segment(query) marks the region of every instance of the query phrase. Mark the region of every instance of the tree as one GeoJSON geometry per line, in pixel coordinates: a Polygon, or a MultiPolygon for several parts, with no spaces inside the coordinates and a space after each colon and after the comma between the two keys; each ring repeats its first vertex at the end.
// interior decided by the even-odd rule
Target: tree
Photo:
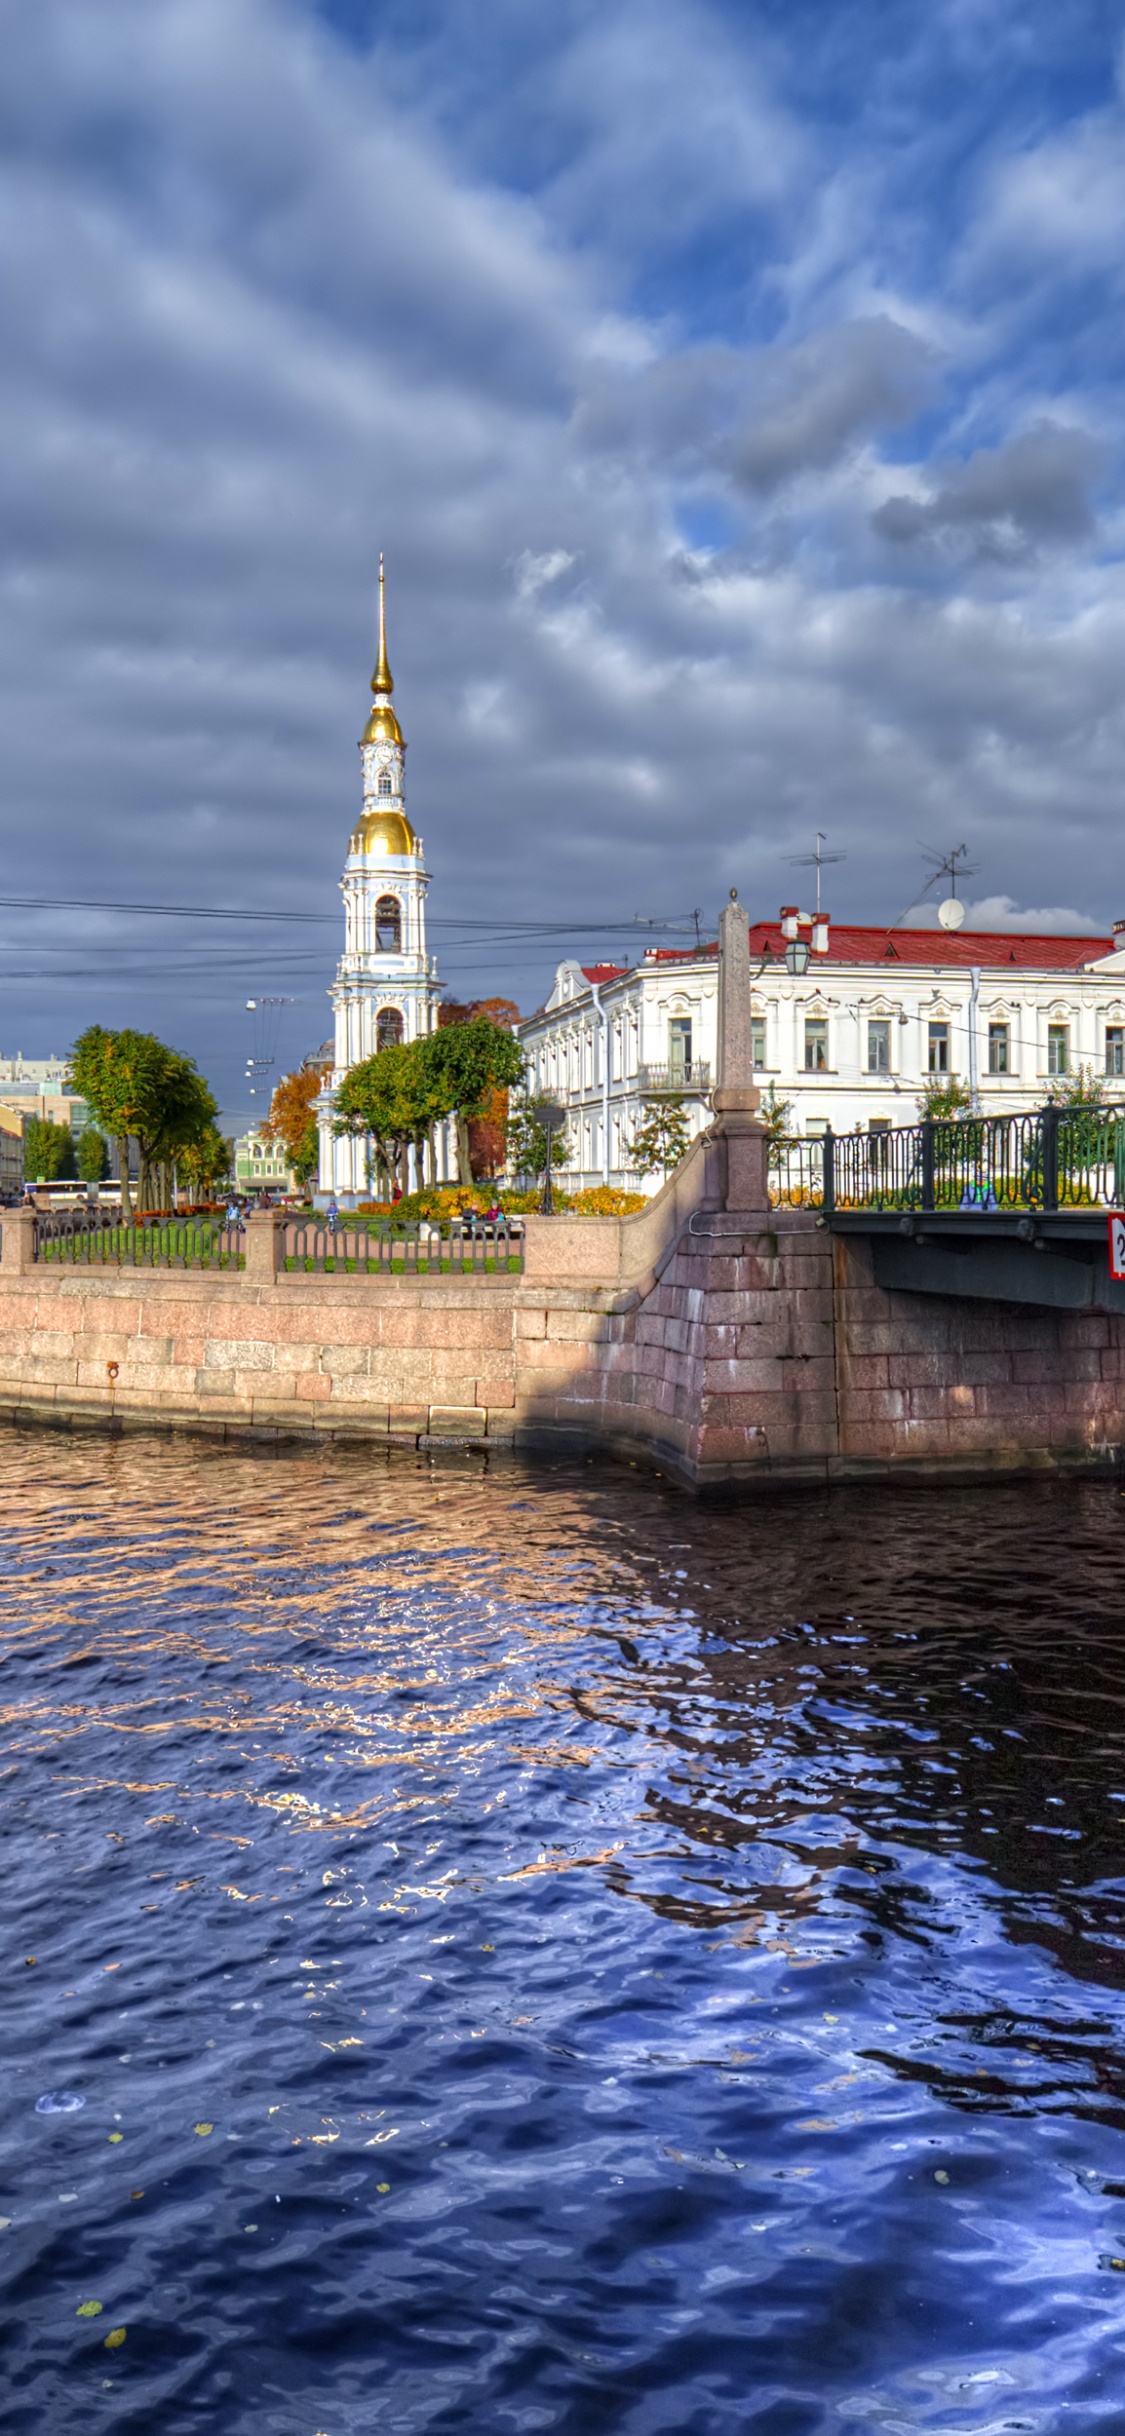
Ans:
{"type": "MultiPolygon", "coordinates": [[[[510,1104],[506,1129],[508,1167],[513,1175],[537,1178],[546,1171],[547,1139],[545,1131],[536,1119],[532,1103],[522,1099],[510,1104]]],[[[572,1156],[564,1131],[552,1135],[551,1156],[553,1168],[567,1164],[572,1156]]]]}
{"type": "Polygon", "coordinates": [[[83,1130],[77,1146],[77,1167],[79,1177],[88,1185],[99,1185],[108,1175],[109,1164],[107,1146],[103,1135],[96,1126],[88,1125],[83,1130]]]}
{"type": "Polygon", "coordinates": [[[138,1143],[139,1193],[142,1208],[150,1204],[154,1166],[167,1170],[214,1122],[218,1105],[191,1058],[169,1048],[154,1036],[127,1029],[112,1032],[94,1024],[81,1035],[71,1051],[68,1086],[86,1100],[101,1125],[116,1140],[123,1215],[131,1215],[128,1144],[131,1137],[138,1143]]]}
{"type": "Polygon", "coordinates": [[[637,1172],[644,1175],[675,1167],[686,1152],[692,1137],[684,1097],[670,1097],[647,1104],[645,1117],[627,1152],[637,1172]]]}
{"type": "Polygon", "coordinates": [[[337,1135],[371,1136],[375,1144],[377,1159],[389,1178],[394,1176],[408,1144],[422,1145],[432,1125],[450,1112],[447,1103],[420,1055],[429,1042],[418,1040],[386,1047],[351,1069],[336,1092],[336,1113],[333,1129],[337,1135]]]}
{"type": "Polygon", "coordinates": [[[198,1198],[210,1195],[226,1178],[232,1166],[232,1145],[212,1122],[178,1153],[177,1169],[198,1198]]]}
{"type": "Polygon", "coordinates": [[[973,1096],[969,1087],[953,1078],[942,1079],[933,1075],[924,1085],[917,1102],[920,1117],[924,1120],[948,1121],[971,1115],[973,1111],[973,1096]]]}
{"type": "Polygon", "coordinates": [[[77,1172],[73,1139],[69,1126],[34,1115],[28,1120],[23,1137],[23,1159],[25,1176],[33,1182],[47,1182],[74,1177],[77,1172]]]}
{"type": "Polygon", "coordinates": [[[775,1084],[771,1082],[761,1098],[758,1116],[768,1135],[767,1158],[770,1168],[780,1167],[782,1160],[781,1144],[788,1137],[793,1102],[779,1098],[775,1084]]]}
{"type": "Polygon", "coordinates": [[[435,1117],[454,1116],[457,1129],[459,1181],[470,1186],[473,1179],[468,1127],[470,1119],[479,1119],[486,1111],[494,1093],[519,1085],[525,1077],[525,1058],[521,1047],[509,1030],[480,1013],[465,1020],[439,1025],[438,1030],[412,1044],[418,1051],[428,1086],[435,1098],[435,1117]]]}
{"type": "Polygon", "coordinates": [[[261,1129],[263,1138],[271,1144],[280,1144],[289,1160],[299,1184],[305,1186],[318,1171],[319,1149],[315,1102],[323,1087],[323,1077],[318,1067],[307,1065],[280,1078],[273,1092],[269,1114],[261,1129]]]}

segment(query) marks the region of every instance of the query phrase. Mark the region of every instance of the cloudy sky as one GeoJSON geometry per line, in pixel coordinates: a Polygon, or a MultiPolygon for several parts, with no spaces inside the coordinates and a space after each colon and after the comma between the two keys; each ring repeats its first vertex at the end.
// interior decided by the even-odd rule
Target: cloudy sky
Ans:
{"type": "Polygon", "coordinates": [[[1125,171],[1123,59],[1103,0],[461,0],[457,0],[3,0],[0,444],[4,894],[57,904],[0,906],[0,1050],[47,1054],[91,1019],[149,1025],[198,1056],[236,1122],[255,1112],[238,1078],[253,1042],[248,995],[284,996],[277,1050],[286,1060],[326,1035],[343,851],[356,808],[378,550],[387,554],[396,699],[409,743],[410,810],[426,841],[435,941],[449,989],[540,1000],[559,952],[639,951],[634,916],[689,932],[695,907],[709,929],[731,883],[757,914],[809,889],[795,858],[827,831],[833,913],[889,921],[920,895],[927,849],[968,843],[978,918],[1096,929],[1125,913],[1125,599],[1121,457],[1125,171]],[[246,909],[237,921],[81,909],[92,903],[246,909]]]}

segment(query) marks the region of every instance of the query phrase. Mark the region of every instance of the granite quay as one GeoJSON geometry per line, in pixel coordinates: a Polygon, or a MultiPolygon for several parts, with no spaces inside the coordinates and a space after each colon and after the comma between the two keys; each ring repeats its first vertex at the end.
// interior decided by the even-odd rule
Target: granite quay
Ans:
{"type": "Polygon", "coordinates": [[[768,1208],[765,1137],[751,1110],[729,1105],[645,1210],[627,1218],[528,1218],[521,1267],[409,1273],[287,1268],[285,1222],[263,1212],[247,1222],[243,1266],[212,1269],[67,1265],[38,1258],[33,1213],[6,1216],[0,1258],[0,1413],[7,1421],[197,1431],[262,1439],[341,1437],[393,1446],[605,1450],[653,1463],[701,1489],[731,1490],[880,1474],[959,1476],[1042,1467],[1113,1467],[1125,1438],[1125,1313],[903,1289],[879,1283],[871,1238],[831,1232],[815,1208],[768,1208]]]}

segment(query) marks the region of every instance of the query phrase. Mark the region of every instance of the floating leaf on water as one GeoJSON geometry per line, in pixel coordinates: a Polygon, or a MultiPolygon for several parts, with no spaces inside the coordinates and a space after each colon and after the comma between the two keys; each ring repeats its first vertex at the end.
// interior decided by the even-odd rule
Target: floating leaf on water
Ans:
{"type": "Polygon", "coordinates": [[[480,1948],[481,1951],[488,1952],[490,1953],[495,1951],[495,1946],[492,1944],[483,1944],[480,1948]]]}
{"type": "Polygon", "coordinates": [[[37,1965],[37,1957],[33,1956],[25,1957],[25,1965],[29,1967],[37,1965]]]}
{"type": "Polygon", "coordinates": [[[212,2123],[208,2122],[200,2122],[195,2124],[193,2128],[196,2136],[202,2137],[209,2136],[213,2131],[214,2127],[212,2123]]]}
{"type": "Polygon", "coordinates": [[[124,2135],[118,2131],[108,2135],[108,2140],[110,2144],[118,2144],[123,2141],[124,2135]]]}
{"type": "Polygon", "coordinates": [[[823,2018],[827,2024],[836,2024],[840,2018],[836,2014],[825,2012],[823,2018]]]}
{"type": "Polygon", "coordinates": [[[102,2313],[103,2305],[99,2300],[89,2300],[79,2305],[75,2314],[81,2318],[93,2318],[102,2313]]]}
{"type": "Polygon", "coordinates": [[[381,2182],[377,2187],[377,2191],[382,2194],[388,2193],[391,2186],[385,2182],[381,2182]]]}
{"type": "Polygon", "coordinates": [[[1104,2254],[1099,2261],[1099,2265],[1104,2269],[1121,2272],[1125,2272],[1125,2259],[1114,2255],[1104,2254]]]}
{"type": "Polygon", "coordinates": [[[85,2106],[85,2097],[76,2093],[58,2091],[45,2093],[37,2100],[35,2106],[36,2113],[43,2115],[66,2114],[76,2112],[85,2106]]]}
{"type": "Polygon", "coordinates": [[[105,2339],[104,2347],[108,2349],[116,2349],[125,2343],[127,2330],[124,2326],[112,2329],[105,2339]]]}
{"type": "Polygon", "coordinates": [[[948,2185],[950,2181],[950,2177],[948,2172],[942,2169],[937,2169],[934,2174],[934,2181],[941,2185],[948,2185]]]}
{"type": "Polygon", "coordinates": [[[76,2202],[78,2197],[77,2193],[72,2192],[59,2194],[59,2200],[60,2204],[68,2204],[76,2202]]]}
{"type": "Polygon", "coordinates": [[[245,2234],[255,2234],[259,2229],[257,2224],[247,2224],[244,2228],[245,2234]]]}
{"type": "Polygon", "coordinates": [[[142,2199],[145,2195],[144,2189],[135,2189],[130,2192],[130,2199],[134,2201],[142,2199]]]}

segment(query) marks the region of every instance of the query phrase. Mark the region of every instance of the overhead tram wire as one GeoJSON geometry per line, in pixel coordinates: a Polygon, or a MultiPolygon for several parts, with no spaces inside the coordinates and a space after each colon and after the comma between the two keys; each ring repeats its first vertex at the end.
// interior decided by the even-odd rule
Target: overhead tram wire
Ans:
{"type": "MultiPolygon", "coordinates": [[[[70,899],[0,894],[0,907],[24,910],[97,911],[201,920],[243,921],[338,925],[337,912],[321,914],[264,908],[197,906],[152,902],[70,899]]],[[[508,936],[622,935],[642,929],[691,933],[691,918],[677,917],[648,918],[635,915],[611,922],[574,920],[549,923],[513,920],[507,923],[466,916],[433,917],[430,927],[486,932],[497,938],[508,936]]]]}

